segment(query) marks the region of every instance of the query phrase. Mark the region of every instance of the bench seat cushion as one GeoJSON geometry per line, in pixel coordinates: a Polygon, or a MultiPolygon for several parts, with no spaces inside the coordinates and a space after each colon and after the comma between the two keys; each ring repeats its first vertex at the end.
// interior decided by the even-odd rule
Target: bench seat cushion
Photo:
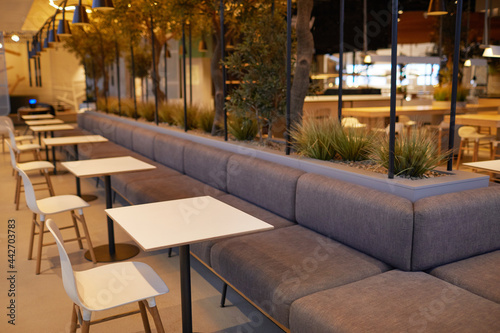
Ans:
{"type": "Polygon", "coordinates": [[[130,150],[110,141],[109,142],[90,144],[83,144],[78,146],[79,159],[90,159],[103,158],[123,156],[128,156],[132,153],[130,150]]]}
{"type": "Polygon", "coordinates": [[[389,266],[377,260],[301,226],[297,225],[264,232],[228,239],[216,243],[211,249],[211,261],[213,269],[264,311],[270,315],[283,325],[288,327],[289,319],[289,308],[293,301],[310,294],[323,290],[353,282],[388,270],[389,266]]]}
{"type": "Polygon", "coordinates": [[[215,197],[225,194],[224,193],[210,186],[185,175],[181,175],[179,176],[173,176],[160,179],[155,178],[151,179],[146,179],[140,180],[127,184],[125,192],[125,196],[130,203],[134,204],[139,204],[187,198],[192,197],[209,195],[215,197]]]}
{"type": "Polygon", "coordinates": [[[471,292],[500,304],[500,251],[495,251],[442,266],[436,268],[430,271],[431,274],[448,282],[456,285],[471,292]]]}
{"type": "MultiPolygon", "coordinates": [[[[225,194],[217,197],[217,199],[238,209],[257,218],[274,226],[275,229],[285,227],[296,225],[296,224],[277,215],[267,210],[261,208],[248,202],[231,195],[225,194]]],[[[220,240],[215,240],[192,244],[190,247],[192,253],[194,254],[207,265],[211,266],[210,257],[210,251],[213,245],[222,240],[220,240]]]]}
{"type": "Polygon", "coordinates": [[[485,299],[453,285],[422,272],[405,272],[394,270],[343,286],[319,292],[305,297],[294,302],[291,307],[290,316],[290,328],[292,333],[319,333],[342,332],[358,333],[373,332],[387,333],[394,332],[500,332],[500,305],[485,299]]]}

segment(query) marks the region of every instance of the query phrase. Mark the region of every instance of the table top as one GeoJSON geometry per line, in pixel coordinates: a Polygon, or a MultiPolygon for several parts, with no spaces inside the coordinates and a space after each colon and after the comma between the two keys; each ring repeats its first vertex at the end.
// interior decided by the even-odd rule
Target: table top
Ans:
{"type": "Polygon", "coordinates": [[[65,122],[60,119],[46,119],[42,120],[29,120],[24,122],[29,126],[44,125],[49,125],[62,124],[65,122]]]}
{"type": "MultiPolygon", "coordinates": [[[[342,95],[342,101],[354,102],[357,101],[389,101],[391,96],[385,95],[342,95]]],[[[338,95],[318,95],[314,96],[305,96],[305,102],[334,102],[338,101],[338,95]]],[[[398,95],[396,98],[398,101],[403,99],[403,95],[398,95]]]]}
{"type": "MultiPolygon", "coordinates": [[[[476,126],[484,126],[495,127],[500,128],[500,114],[496,113],[478,113],[480,114],[475,114],[457,115],[455,120],[456,124],[476,126]]],[[[449,116],[445,117],[445,121],[449,121],[449,116]]]]}
{"type": "Polygon", "coordinates": [[[23,114],[22,119],[27,120],[46,119],[52,119],[55,117],[51,114],[38,114],[36,115],[24,115],[23,114]]]}
{"type": "Polygon", "coordinates": [[[21,112],[46,112],[50,111],[50,108],[46,107],[37,107],[33,108],[29,107],[21,107],[16,111],[21,112]]]}
{"type": "Polygon", "coordinates": [[[231,236],[241,235],[255,232],[274,229],[273,226],[216,199],[208,196],[190,198],[115,208],[105,210],[108,216],[121,226],[140,246],[145,251],[150,251],[189,244],[231,236]]]}
{"type": "Polygon", "coordinates": [[[463,165],[464,165],[475,168],[496,172],[500,172],[500,160],[490,160],[488,161],[475,162],[463,163],[463,165]]]}
{"type": "Polygon", "coordinates": [[[47,146],[58,146],[71,145],[89,143],[96,143],[107,142],[108,139],[99,135],[84,135],[82,136],[72,136],[52,138],[42,138],[42,142],[47,146]]]}
{"type": "Polygon", "coordinates": [[[60,164],[77,177],[92,177],[139,171],[145,171],[154,169],[157,167],[130,156],[119,157],[96,159],[84,160],[64,162],[60,164]]]}
{"type": "Polygon", "coordinates": [[[71,125],[67,124],[56,124],[54,125],[43,125],[31,126],[29,127],[31,131],[36,132],[45,132],[63,130],[71,130],[75,128],[71,125]]]}
{"type": "MultiPolygon", "coordinates": [[[[411,105],[409,106],[396,106],[396,114],[399,115],[436,114],[446,114],[450,112],[450,106],[422,105],[411,105]]],[[[380,107],[366,107],[344,108],[341,113],[346,116],[365,117],[388,117],[390,114],[390,106],[382,106],[380,107]]],[[[478,112],[479,111],[493,111],[498,108],[495,106],[469,104],[464,108],[458,108],[456,109],[458,113],[463,113],[469,110],[478,112]]]]}

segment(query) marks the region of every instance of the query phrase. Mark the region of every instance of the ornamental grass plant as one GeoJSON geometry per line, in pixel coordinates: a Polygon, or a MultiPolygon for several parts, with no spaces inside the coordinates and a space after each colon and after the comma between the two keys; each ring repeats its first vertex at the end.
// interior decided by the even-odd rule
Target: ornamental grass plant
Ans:
{"type": "Polygon", "coordinates": [[[371,152],[374,135],[363,128],[344,128],[336,131],[333,145],[335,150],[343,161],[359,161],[368,159],[370,152],[371,152]]]}
{"type": "Polygon", "coordinates": [[[213,108],[203,107],[199,107],[197,114],[197,128],[207,133],[211,133],[213,125],[215,114],[215,112],[213,108]]]}
{"type": "Polygon", "coordinates": [[[253,140],[256,136],[259,129],[257,121],[253,118],[245,117],[231,117],[228,122],[228,131],[236,140],[241,141],[246,141],[253,140]]]}
{"type": "MultiPolygon", "coordinates": [[[[423,128],[418,130],[412,130],[411,133],[404,132],[397,137],[395,143],[395,151],[394,174],[398,176],[409,178],[423,178],[427,172],[431,171],[446,161],[449,154],[449,152],[442,153],[437,150],[436,137],[423,128]]],[[[389,163],[389,136],[381,136],[372,148],[371,158],[382,166],[388,169],[389,163]]]]}
{"type": "Polygon", "coordinates": [[[330,117],[325,119],[303,119],[302,123],[296,125],[294,129],[291,130],[290,135],[292,139],[292,144],[297,153],[307,157],[322,160],[331,160],[335,158],[337,152],[334,141],[335,143],[336,134],[342,129],[337,119],[330,117]]]}

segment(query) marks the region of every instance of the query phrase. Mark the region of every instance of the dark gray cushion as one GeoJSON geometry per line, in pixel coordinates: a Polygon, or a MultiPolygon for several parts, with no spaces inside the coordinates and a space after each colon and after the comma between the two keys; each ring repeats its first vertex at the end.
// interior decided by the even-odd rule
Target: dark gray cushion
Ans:
{"type": "Polygon", "coordinates": [[[211,256],[212,267],[231,284],[259,306],[263,310],[283,325],[288,326],[289,308],[293,301],[318,291],[350,283],[385,271],[389,269],[388,265],[303,227],[296,225],[270,231],[228,239],[217,243],[212,247],[211,256]]]}
{"type": "Polygon", "coordinates": [[[304,172],[299,170],[277,164],[261,160],[254,157],[234,154],[229,160],[227,170],[227,174],[228,192],[234,195],[268,210],[281,216],[291,221],[295,221],[295,200],[297,181],[304,172]]]}
{"type": "Polygon", "coordinates": [[[405,270],[409,270],[411,266],[411,259],[413,228],[413,205],[409,200],[361,186],[314,174],[305,174],[298,180],[296,204],[297,208],[297,222],[302,225],[377,258],[395,267],[405,270]]]}
{"type": "MultiPolygon", "coordinates": [[[[275,229],[295,225],[295,224],[269,211],[263,209],[248,202],[231,195],[225,194],[216,198],[225,203],[257,218],[274,226],[275,229]]],[[[198,243],[195,243],[190,246],[191,252],[199,258],[202,261],[209,266],[211,266],[210,255],[210,251],[213,245],[222,240],[215,240],[198,243]]]]}
{"type": "Polygon", "coordinates": [[[154,154],[156,161],[157,161],[165,165],[182,173],[184,173],[184,149],[186,145],[191,144],[189,141],[181,139],[165,134],[158,134],[154,142],[154,154]]]}
{"type": "Polygon", "coordinates": [[[232,153],[215,148],[199,144],[191,144],[184,147],[184,170],[185,174],[211,186],[223,191],[226,191],[227,187],[226,172],[227,162],[232,153]]]}
{"type": "Polygon", "coordinates": [[[91,131],[95,134],[100,135],[112,141],[115,141],[115,130],[117,121],[103,117],[95,117],[92,126],[93,126],[91,131]]]}
{"type": "Polygon", "coordinates": [[[431,274],[437,277],[497,303],[500,303],[500,251],[493,252],[477,256],[453,263],[438,267],[430,271],[431,274]]]}
{"type": "Polygon", "coordinates": [[[450,332],[500,332],[500,305],[473,294],[422,272],[389,271],[372,277],[340,287],[319,292],[295,301],[291,306],[290,317],[290,328],[293,333],[368,332],[380,333],[397,332],[433,332],[437,333],[450,332]]]}
{"type": "Polygon", "coordinates": [[[82,159],[89,159],[113,157],[122,156],[128,156],[132,153],[130,150],[110,141],[109,142],[90,144],[82,144],[78,146],[79,158],[82,159]]]}
{"type": "Polygon", "coordinates": [[[155,160],[154,151],[154,146],[155,138],[158,134],[155,132],[142,128],[136,128],[132,134],[132,150],[152,160],[155,160]]]}
{"type": "Polygon", "coordinates": [[[82,125],[79,124],[79,126],[88,131],[93,132],[94,127],[93,126],[94,121],[97,116],[95,114],[86,112],[82,116],[82,125]]]}
{"type": "Polygon", "coordinates": [[[135,129],[137,129],[137,127],[130,124],[123,123],[118,121],[116,122],[115,133],[115,142],[118,144],[123,146],[128,149],[133,150],[133,141],[132,134],[135,129]]]}
{"type": "Polygon", "coordinates": [[[146,179],[132,182],[127,184],[125,196],[132,204],[140,204],[154,202],[187,198],[191,197],[208,195],[216,197],[225,193],[185,175],[180,176],[173,176],[160,179],[146,179]]]}
{"type": "Polygon", "coordinates": [[[486,188],[465,191],[424,198],[414,203],[415,217],[414,239],[413,243],[412,270],[424,270],[484,253],[500,249],[500,187],[494,186],[486,188]]]}

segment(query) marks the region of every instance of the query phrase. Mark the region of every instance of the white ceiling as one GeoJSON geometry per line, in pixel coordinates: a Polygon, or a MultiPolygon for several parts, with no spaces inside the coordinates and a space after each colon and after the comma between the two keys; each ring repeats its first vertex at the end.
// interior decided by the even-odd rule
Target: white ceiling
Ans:
{"type": "Polygon", "coordinates": [[[30,10],[32,4],[34,0],[0,0],[0,31],[8,32],[12,32],[21,31],[24,23],[27,17],[30,10]]]}

